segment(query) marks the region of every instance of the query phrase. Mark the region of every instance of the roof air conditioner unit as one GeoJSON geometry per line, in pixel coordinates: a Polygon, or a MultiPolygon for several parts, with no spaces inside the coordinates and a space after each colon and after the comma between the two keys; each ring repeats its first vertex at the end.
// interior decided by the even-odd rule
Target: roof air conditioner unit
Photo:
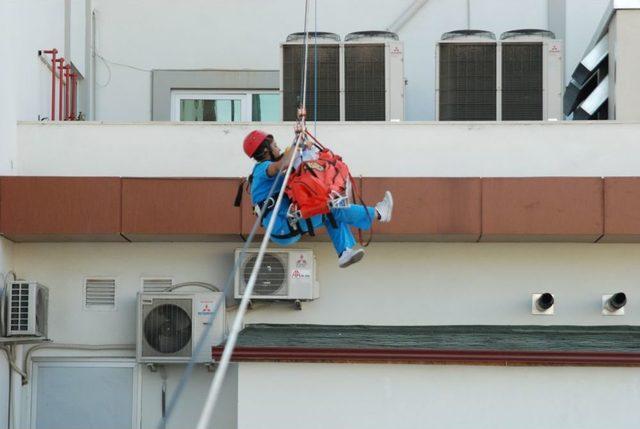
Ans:
{"type": "Polygon", "coordinates": [[[211,346],[220,344],[224,339],[224,325],[225,309],[224,296],[221,292],[191,293],[162,292],[158,293],[138,293],[137,330],[137,341],[136,354],[138,362],[149,363],[174,363],[187,362],[193,357],[198,340],[208,326],[209,320],[215,309],[215,318],[207,336],[206,345],[195,358],[195,362],[204,363],[211,361],[211,346]]]}
{"type": "Polygon", "coordinates": [[[563,120],[563,46],[562,41],[556,40],[554,33],[544,30],[526,29],[506,32],[501,35],[501,42],[499,46],[499,57],[501,57],[501,74],[498,86],[501,115],[497,115],[503,120],[563,120]]]}
{"type": "MultiPolygon", "coordinates": [[[[312,300],[319,297],[319,286],[316,280],[315,259],[312,250],[290,249],[265,252],[263,260],[250,299],[279,300],[312,300]]],[[[258,255],[257,249],[252,249],[247,251],[239,266],[235,278],[235,299],[242,298],[258,255]]],[[[240,248],[234,252],[236,263],[242,252],[240,248]]]]}
{"type": "MultiPolygon", "coordinates": [[[[387,121],[404,119],[404,78],[403,45],[395,33],[383,31],[363,31],[348,34],[342,44],[339,36],[332,33],[309,33],[307,91],[306,103],[308,120],[314,120],[315,70],[317,68],[317,116],[319,121],[387,121]],[[316,50],[314,44],[317,39],[317,67],[315,64],[316,50]]],[[[302,87],[302,71],[304,52],[304,33],[294,33],[287,38],[287,42],[281,45],[281,83],[283,120],[288,121],[295,121],[302,87]]]]}
{"type": "MultiPolygon", "coordinates": [[[[307,120],[312,121],[316,119],[314,109],[309,107],[314,105],[314,83],[317,82],[317,121],[340,121],[340,37],[334,33],[310,32],[308,39],[306,106],[307,106],[307,120]],[[317,68],[313,66],[317,55],[317,68]],[[312,46],[317,40],[317,50],[312,46]],[[315,75],[317,69],[317,78],[315,75]]],[[[304,55],[304,45],[305,33],[293,33],[287,37],[287,41],[281,45],[281,69],[280,80],[282,111],[282,117],[284,121],[297,121],[297,108],[302,102],[301,97],[304,55]]]]}
{"type": "Polygon", "coordinates": [[[551,32],[544,30],[516,30],[503,33],[500,41],[496,43],[494,34],[484,31],[462,30],[444,34],[436,49],[436,113],[438,120],[537,120],[562,119],[563,65],[563,44],[551,32]]]}
{"type": "Polygon", "coordinates": [[[395,33],[383,31],[362,31],[348,34],[345,38],[344,49],[344,121],[381,121],[404,120],[404,75],[403,44],[395,33]]]}
{"type": "Polygon", "coordinates": [[[497,44],[494,34],[486,31],[474,30],[460,30],[443,34],[436,48],[436,116],[438,120],[455,121],[467,121],[496,120],[497,116],[496,95],[497,73],[496,61],[497,55],[497,44]]]}
{"type": "Polygon", "coordinates": [[[47,337],[48,297],[48,288],[36,282],[18,281],[9,282],[6,292],[6,319],[5,324],[7,337],[18,336],[24,336],[47,337]]]}

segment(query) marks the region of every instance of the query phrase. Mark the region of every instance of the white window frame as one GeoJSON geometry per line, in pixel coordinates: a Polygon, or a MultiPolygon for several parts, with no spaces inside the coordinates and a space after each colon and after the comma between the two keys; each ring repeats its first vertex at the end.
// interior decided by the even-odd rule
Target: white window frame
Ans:
{"type": "Polygon", "coordinates": [[[241,118],[239,122],[253,122],[252,113],[252,107],[253,95],[258,94],[279,94],[278,90],[262,90],[240,91],[212,90],[171,90],[171,121],[180,121],[180,100],[235,100],[239,99],[241,102],[241,118]]]}
{"type": "Polygon", "coordinates": [[[70,356],[68,357],[41,357],[33,358],[30,364],[32,365],[32,374],[29,384],[30,390],[29,394],[30,410],[27,415],[29,419],[27,427],[31,429],[35,429],[37,413],[37,391],[38,369],[41,367],[88,367],[93,368],[97,367],[118,368],[132,368],[133,382],[132,380],[133,392],[132,417],[131,428],[136,429],[140,428],[141,402],[141,381],[142,373],[134,358],[102,358],[74,357],[70,356]]]}

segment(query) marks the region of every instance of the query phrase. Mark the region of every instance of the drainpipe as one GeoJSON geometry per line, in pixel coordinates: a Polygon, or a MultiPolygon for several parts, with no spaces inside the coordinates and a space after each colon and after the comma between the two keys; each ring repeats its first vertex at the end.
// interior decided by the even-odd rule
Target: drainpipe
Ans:
{"type": "Polygon", "coordinates": [[[95,54],[96,50],[96,11],[92,9],[91,16],[91,59],[90,82],[90,113],[89,120],[96,120],[96,58],[95,54]]]}
{"type": "Polygon", "coordinates": [[[406,23],[426,4],[428,0],[416,0],[406,9],[394,20],[392,24],[387,27],[387,31],[396,33],[403,28],[406,23]]]}
{"type": "Polygon", "coordinates": [[[64,58],[60,58],[55,61],[59,61],[59,100],[58,107],[59,105],[58,119],[61,120],[63,119],[63,97],[64,75],[64,58]]]}
{"type": "Polygon", "coordinates": [[[75,120],[76,118],[76,110],[77,88],[77,80],[78,74],[74,73],[70,73],[71,83],[71,89],[70,87],[71,95],[70,121],[71,120],[75,120]]]}
{"type": "Polygon", "coordinates": [[[71,77],[70,79],[71,71],[71,66],[68,64],[64,66],[65,72],[65,76],[64,74],[66,84],[65,93],[65,111],[64,120],[69,120],[70,116],[70,97],[71,77]]]}
{"type": "MultiPolygon", "coordinates": [[[[11,424],[10,429],[22,429],[21,420],[21,411],[22,377],[19,373],[12,369],[10,379],[10,390],[11,388],[10,396],[11,400],[10,407],[10,416],[11,424]]],[[[20,367],[22,363],[24,352],[24,346],[17,344],[12,346],[13,352],[13,359],[18,368],[22,370],[20,367]]]]}

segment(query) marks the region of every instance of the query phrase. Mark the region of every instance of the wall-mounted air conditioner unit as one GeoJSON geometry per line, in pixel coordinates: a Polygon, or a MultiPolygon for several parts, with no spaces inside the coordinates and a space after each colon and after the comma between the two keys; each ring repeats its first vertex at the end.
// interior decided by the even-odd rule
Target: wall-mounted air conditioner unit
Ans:
{"type": "MultiPolygon", "coordinates": [[[[329,33],[309,33],[308,45],[307,120],[314,120],[314,86],[316,82],[315,72],[317,67],[317,116],[319,121],[387,121],[404,119],[404,49],[396,34],[382,31],[364,31],[347,34],[345,42],[341,43],[338,35],[329,33]],[[317,51],[317,66],[315,64],[316,53],[314,43],[318,42],[317,51]]],[[[302,73],[304,50],[304,33],[294,33],[287,38],[287,42],[281,45],[281,83],[283,120],[288,121],[296,121],[297,107],[301,103],[302,73]]]]}
{"type": "Polygon", "coordinates": [[[137,326],[137,341],[136,354],[138,362],[149,363],[174,363],[187,362],[193,357],[197,341],[205,330],[213,313],[215,312],[213,324],[209,330],[205,344],[199,355],[195,357],[195,361],[201,363],[211,362],[211,346],[220,344],[224,339],[224,330],[225,310],[224,295],[218,292],[192,293],[162,292],[158,293],[138,293],[137,326]]]}
{"type": "Polygon", "coordinates": [[[467,121],[498,120],[563,120],[562,109],[563,75],[563,42],[555,39],[553,33],[543,30],[517,30],[503,33],[500,41],[496,41],[493,33],[475,30],[463,30],[445,33],[436,48],[436,116],[438,120],[467,121]]]}
{"type": "Polygon", "coordinates": [[[47,337],[48,299],[48,289],[44,286],[36,282],[20,281],[14,281],[7,284],[6,297],[5,324],[7,337],[22,336],[47,337]]]}
{"type": "MultiPolygon", "coordinates": [[[[315,258],[312,250],[290,249],[278,249],[265,253],[250,299],[275,300],[297,300],[302,301],[315,299],[319,297],[319,285],[316,279],[315,258]]],[[[235,278],[235,298],[239,299],[243,297],[245,289],[258,256],[257,249],[248,250],[238,268],[235,278]]],[[[241,249],[236,249],[235,254],[236,262],[242,253],[241,249]]]]}

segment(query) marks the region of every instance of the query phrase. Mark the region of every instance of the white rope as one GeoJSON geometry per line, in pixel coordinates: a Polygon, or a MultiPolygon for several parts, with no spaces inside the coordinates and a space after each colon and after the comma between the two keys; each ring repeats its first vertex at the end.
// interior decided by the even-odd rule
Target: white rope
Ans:
{"type": "MultiPolygon", "coordinates": [[[[226,374],[243,322],[255,284],[270,238],[283,198],[285,189],[292,171],[292,166],[299,153],[300,144],[305,139],[305,117],[301,116],[302,130],[298,135],[293,148],[293,153],[290,159],[282,185],[275,204],[264,236],[253,268],[242,298],[221,357],[212,381],[196,429],[208,429],[217,402],[219,397],[226,374]]],[[[302,110],[306,109],[306,86],[307,74],[308,42],[307,20],[309,0],[305,0],[305,17],[304,21],[305,43],[302,104],[302,110]]]]}

